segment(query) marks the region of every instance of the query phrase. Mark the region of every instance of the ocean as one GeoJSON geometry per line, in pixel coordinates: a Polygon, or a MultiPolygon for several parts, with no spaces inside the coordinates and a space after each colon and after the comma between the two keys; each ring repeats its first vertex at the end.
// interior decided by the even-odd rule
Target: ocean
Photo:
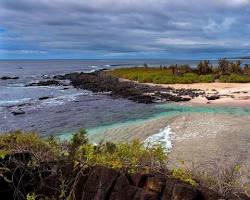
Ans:
{"type": "MultiPolygon", "coordinates": [[[[138,66],[143,66],[144,62],[150,65],[189,64],[192,66],[196,65],[199,61],[190,60],[2,60],[0,63],[0,77],[5,76],[18,76],[20,79],[12,80],[0,80],[0,133],[18,130],[38,132],[44,136],[53,135],[59,135],[76,131],[80,128],[85,128],[89,130],[94,130],[100,127],[105,127],[128,122],[133,122],[137,120],[144,120],[161,115],[170,113],[177,114],[184,112],[192,112],[196,109],[184,109],[174,105],[164,106],[159,106],[159,104],[140,104],[124,99],[116,99],[104,94],[96,94],[89,91],[76,89],[71,86],[39,86],[25,87],[26,84],[50,78],[55,75],[73,72],[89,72],[104,68],[108,68],[138,66]],[[22,115],[13,115],[12,112],[19,109],[26,112],[22,115]],[[39,100],[39,98],[49,96],[49,99],[39,100]]],[[[204,109],[204,112],[237,112],[233,110],[226,111],[221,109],[210,110],[204,109]]],[[[250,114],[248,109],[243,111],[250,114]]]]}

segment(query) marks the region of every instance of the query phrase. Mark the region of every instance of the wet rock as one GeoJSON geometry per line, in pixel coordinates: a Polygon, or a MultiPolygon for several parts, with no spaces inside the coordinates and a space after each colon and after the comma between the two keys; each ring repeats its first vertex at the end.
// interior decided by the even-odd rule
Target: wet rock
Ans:
{"type": "Polygon", "coordinates": [[[50,96],[42,96],[44,97],[39,97],[39,100],[46,100],[54,97],[50,96]]]}
{"type": "Polygon", "coordinates": [[[12,114],[15,115],[21,115],[25,114],[25,111],[24,111],[20,109],[12,111],[12,114]]]}
{"type": "Polygon", "coordinates": [[[16,76],[15,77],[5,76],[4,76],[0,78],[2,80],[15,80],[20,78],[16,76]]]}
{"type": "Polygon", "coordinates": [[[61,90],[66,90],[71,89],[69,87],[65,87],[61,90]]]}
{"type": "Polygon", "coordinates": [[[33,83],[27,84],[26,87],[35,86],[49,86],[54,85],[58,86],[62,84],[58,81],[56,80],[48,80],[46,81],[41,81],[33,83]]]}

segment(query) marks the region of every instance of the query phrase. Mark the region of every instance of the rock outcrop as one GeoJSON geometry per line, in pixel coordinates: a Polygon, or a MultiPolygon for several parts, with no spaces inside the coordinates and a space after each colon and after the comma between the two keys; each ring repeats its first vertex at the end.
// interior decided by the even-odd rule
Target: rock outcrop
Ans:
{"type": "Polygon", "coordinates": [[[42,163],[38,164],[35,157],[30,152],[16,153],[1,159],[0,160],[1,173],[0,180],[0,193],[1,199],[7,200],[16,199],[26,200],[27,194],[35,193],[38,200],[47,199],[63,199],[63,195],[69,199],[84,200],[172,200],[208,200],[231,199],[229,198],[223,198],[214,192],[205,188],[195,187],[174,179],[168,177],[162,174],[154,173],[149,174],[141,173],[131,174],[122,170],[117,170],[99,166],[86,168],[76,167],[68,161],[62,161],[42,163]],[[31,163],[37,163],[32,166],[31,163]]]}
{"type": "Polygon", "coordinates": [[[57,85],[55,86],[61,85],[60,81],[54,80],[47,80],[45,81],[41,81],[27,84],[26,87],[35,86],[46,86],[57,85]]]}
{"type": "Polygon", "coordinates": [[[65,76],[60,75],[53,77],[60,80],[64,79],[69,79],[74,87],[92,91],[95,92],[110,92],[110,95],[114,97],[120,97],[135,101],[141,103],[148,103],[170,101],[178,102],[181,101],[188,101],[197,96],[201,95],[202,91],[193,90],[189,89],[189,90],[182,89],[176,90],[172,88],[165,88],[136,83],[131,81],[120,81],[119,78],[112,76],[108,74],[104,71],[99,71],[91,73],[72,73],[64,75],[65,76]]]}

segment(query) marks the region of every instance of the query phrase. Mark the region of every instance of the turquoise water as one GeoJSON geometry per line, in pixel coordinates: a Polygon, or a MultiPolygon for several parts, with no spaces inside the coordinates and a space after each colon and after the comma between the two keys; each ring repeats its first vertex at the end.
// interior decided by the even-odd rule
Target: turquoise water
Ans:
{"type": "MultiPolygon", "coordinates": [[[[161,112],[154,114],[153,114],[147,118],[139,119],[141,118],[130,120],[128,120],[122,123],[115,123],[103,126],[87,129],[88,134],[97,134],[100,132],[114,128],[121,128],[124,126],[135,125],[133,124],[143,123],[149,120],[158,119],[164,117],[171,117],[183,114],[194,113],[206,113],[223,114],[239,116],[250,116],[250,107],[234,107],[210,106],[187,106],[175,104],[158,104],[154,106],[156,109],[161,110],[161,112]]],[[[73,132],[69,132],[65,133],[62,133],[60,137],[62,139],[67,139],[71,137],[72,133],[73,132]]]]}
{"type": "Polygon", "coordinates": [[[250,107],[237,107],[219,106],[185,106],[173,104],[162,104],[160,105],[156,105],[156,107],[161,108],[169,109],[169,111],[160,113],[159,115],[173,115],[185,113],[216,113],[220,114],[239,115],[250,115],[250,107]]]}

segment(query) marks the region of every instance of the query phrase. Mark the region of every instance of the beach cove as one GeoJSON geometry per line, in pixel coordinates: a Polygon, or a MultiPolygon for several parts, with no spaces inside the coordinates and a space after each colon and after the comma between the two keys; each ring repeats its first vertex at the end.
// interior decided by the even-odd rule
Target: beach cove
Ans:
{"type": "MultiPolygon", "coordinates": [[[[245,174],[248,173],[250,162],[249,156],[250,134],[250,126],[249,122],[250,118],[250,109],[242,107],[231,108],[229,107],[186,106],[171,104],[168,105],[159,105],[173,110],[169,112],[162,113],[146,120],[131,121],[110,126],[106,126],[88,130],[91,139],[96,142],[104,141],[121,142],[131,141],[137,139],[143,142],[150,140],[154,142],[159,143],[168,148],[168,166],[173,169],[177,166],[183,167],[183,163],[190,169],[195,167],[198,170],[214,175],[218,173],[218,168],[223,169],[231,168],[236,164],[241,166],[245,174]]],[[[243,176],[241,181],[245,181],[243,176]]]]}

